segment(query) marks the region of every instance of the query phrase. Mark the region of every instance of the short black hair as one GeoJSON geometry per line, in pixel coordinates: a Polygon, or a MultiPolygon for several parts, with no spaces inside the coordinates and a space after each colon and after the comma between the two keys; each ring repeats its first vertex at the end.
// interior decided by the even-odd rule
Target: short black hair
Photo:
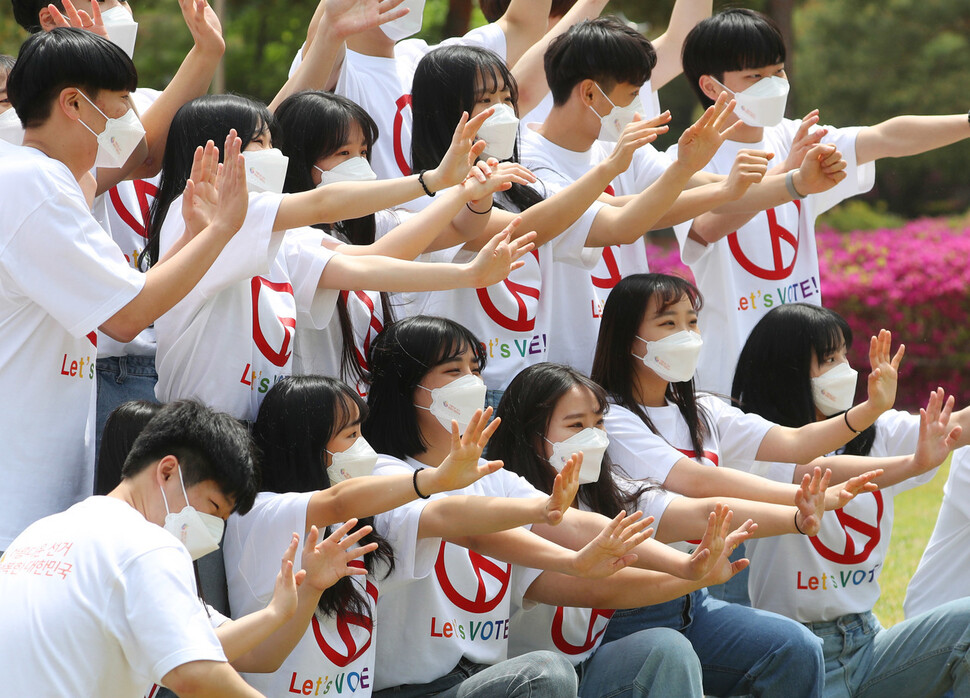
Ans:
{"type": "Polygon", "coordinates": [[[73,87],[81,89],[93,102],[101,90],[133,92],[137,86],[137,73],[131,59],[118,47],[106,39],[91,32],[73,28],[56,28],[50,31],[37,33],[28,38],[21,47],[17,60],[8,77],[7,86],[8,96],[25,128],[40,126],[50,117],[54,101],[63,89],[73,87]]]}
{"type": "Polygon", "coordinates": [[[64,8],[61,0],[11,0],[12,7],[15,21],[23,28],[32,33],[40,32],[42,28],[40,23],[39,14],[41,10],[52,4],[60,11],[63,12],[64,8]]]}
{"type": "Polygon", "coordinates": [[[545,53],[544,62],[545,73],[555,105],[560,106],[566,103],[574,86],[587,79],[595,80],[605,92],[609,92],[619,83],[642,85],[648,81],[656,64],[656,53],[650,41],[641,34],[615,17],[605,16],[578,23],[552,41],[545,53]]]}
{"type": "Polygon", "coordinates": [[[702,92],[698,80],[704,75],[711,75],[721,82],[725,72],[745,70],[784,63],[786,59],[786,49],[781,31],[772,19],[758,12],[743,8],[736,8],[723,11],[702,21],[692,28],[685,39],[682,50],[683,73],[704,107],[712,105],[713,101],[702,92]]]}
{"type": "Polygon", "coordinates": [[[196,401],[177,401],[164,406],[146,425],[133,444],[122,469],[122,478],[131,478],[168,455],[178,458],[185,487],[209,480],[214,481],[223,494],[234,499],[233,511],[244,514],[251,509],[258,489],[255,450],[247,429],[237,420],[228,414],[216,412],[196,401]]]}

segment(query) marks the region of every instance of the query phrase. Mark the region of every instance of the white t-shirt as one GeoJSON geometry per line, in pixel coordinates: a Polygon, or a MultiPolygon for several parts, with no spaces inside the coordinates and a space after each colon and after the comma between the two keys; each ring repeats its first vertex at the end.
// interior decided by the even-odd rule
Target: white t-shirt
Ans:
{"type": "MultiPolygon", "coordinates": [[[[829,191],[758,213],[735,233],[705,247],[687,237],[689,230],[682,228],[676,231],[683,261],[690,266],[706,302],[699,318],[701,334],[711,340],[702,348],[695,379],[699,389],[729,396],[738,356],[752,328],[770,308],[792,302],[822,303],[814,224],[816,217],[844,199],[868,191],[874,184],[875,164],[856,165],[855,140],[860,128],[836,129],[828,126],[829,132],[822,141],[836,144],[847,162],[846,179],[829,191]]],[[[777,127],[764,129],[764,140],[758,143],[725,142],[704,170],[718,174],[728,175],[740,148],[763,149],[775,153],[774,162],[784,161],[801,121],[785,120],[777,127]]],[[[676,146],[667,152],[675,155],[676,146]]]]}
{"type": "Polygon", "coordinates": [[[0,560],[0,654],[6,667],[15,669],[4,673],[3,692],[12,696],[97,696],[140,697],[152,682],[158,683],[171,670],[190,661],[227,661],[197,593],[189,553],[176,538],[121,500],[105,497],[91,497],[64,512],[39,520],[17,537],[0,560]]]}
{"type": "MultiPolygon", "coordinates": [[[[752,606],[782,614],[801,622],[834,620],[846,614],[870,612],[879,597],[878,579],[884,564],[892,530],[894,495],[928,481],[936,473],[935,469],[928,473],[876,492],[860,494],[841,510],[825,513],[818,536],[786,535],[748,541],[745,549],[750,560],[749,592],[752,606]]],[[[881,457],[910,454],[915,450],[919,431],[919,417],[903,412],[889,411],[876,420],[876,437],[870,456],[881,457]]],[[[757,463],[753,472],[781,482],[791,483],[795,465],[757,463]]]]}
{"type": "MultiPolygon", "coordinates": [[[[553,265],[551,271],[551,316],[552,328],[549,340],[549,360],[569,365],[587,374],[591,369],[603,306],[611,289],[626,275],[649,272],[645,240],[642,236],[635,243],[604,248],[597,266],[590,272],[559,263],[553,265]]],[[[521,163],[552,185],[562,188],[577,180],[612,153],[615,144],[598,140],[585,152],[570,151],[557,145],[537,133],[530,124],[520,132],[521,163]]],[[[647,145],[636,152],[630,167],[613,181],[605,192],[617,196],[639,194],[663,174],[670,162],[666,155],[647,145]]]]}
{"type": "Polygon", "coordinates": [[[0,236],[0,391],[5,397],[0,403],[2,463],[0,467],[0,550],[33,521],[71,506],[92,493],[95,402],[96,329],[127,304],[143,289],[144,277],[128,266],[120,250],[93,218],[75,177],[65,165],[30,147],[10,146],[10,154],[0,159],[0,208],[3,219],[0,236]]]}
{"type": "MultiPolygon", "coordinates": [[[[381,595],[378,602],[380,633],[377,643],[377,664],[379,671],[375,684],[377,690],[404,684],[425,684],[450,672],[463,656],[473,662],[490,665],[506,660],[510,612],[510,599],[516,592],[511,590],[513,566],[449,543],[441,543],[434,565],[434,575],[381,595]]],[[[431,496],[435,498],[454,494],[514,497],[545,497],[522,477],[500,470],[481,479],[464,489],[431,496]]],[[[381,455],[374,475],[409,473],[424,466],[413,460],[404,461],[381,455]]],[[[524,591],[541,572],[533,570],[518,576],[517,582],[524,591]]]]}
{"type": "MultiPolygon", "coordinates": [[[[314,326],[325,326],[333,311],[338,291],[320,291],[317,286],[321,273],[334,253],[323,246],[301,243],[301,232],[273,233],[273,225],[282,196],[270,193],[252,194],[245,222],[195,288],[186,297],[156,322],[158,344],[156,364],[159,377],[155,392],[161,402],[193,397],[213,408],[247,420],[254,420],[265,393],[278,381],[292,374],[293,337],[299,316],[312,322],[314,326]]],[[[184,231],[180,198],[173,201],[161,232],[161,252],[169,248],[184,231]]]]}
{"type": "MultiPolygon", "coordinates": [[[[308,681],[320,695],[346,692],[365,698],[371,694],[375,677],[375,669],[376,636],[380,621],[375,619],[377,599],[388,590],[430,574],[441,539],[417,539],[418,524],[426,501],[418,500],[377,518],[374,526],[392,544],[396,568],[388,577],[381,573],[350,578],[367,601],[369,617],[341,612],[332,618],[316,613],[303,637],[277,671],[271,674],[244,674],[245,680],[267,696],[284,696],[294,688],[300,693],[308,681]],[[393,519],[393,525],[388,525],[387,516],[393,519]]],[[[231,515],[227,528],[224,550],[230,604],[237,617],[259,610],[272,599],[278,568],[276,563],[295,531],[303,538],[308,504],[313,492],[280,494],[260,493],[252,510],[244,516],[231,515]]],[[[293,568],[303,566],[300,551],[293,568]]]]}
{"type": "Polygon", "coordinates": [[[966,570],[970,570],[970,548],[967,544],[970,524],[970,449],[962,448],[954,452],[951,463],[949,476],[944,486],[943,498],[937,521],[917,569],[908,586],[903,607],[906,619],[933,609],[945,603],[968,595],[968,589],[965,579],[966,570]]]}

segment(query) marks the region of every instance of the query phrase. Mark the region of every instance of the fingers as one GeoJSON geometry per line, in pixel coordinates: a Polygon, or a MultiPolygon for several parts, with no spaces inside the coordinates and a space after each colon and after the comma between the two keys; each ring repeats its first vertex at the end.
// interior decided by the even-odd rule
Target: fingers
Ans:
{"type": "MultiPolygon", "coordinates": [[[[514,263],[526,254],[532,251],[535,247],[534,241],[537,235],[536,231],[532,231],[528,233],[508,242],[513,262],[514,263]]],[[[523,263],[513,264],[513,268],[519,268],[523,263]]]]}
{"type": "MultiPolygon", "coordinates": [[[[348,559],[350,560],[357,559],[377,549],[378,545],[375,541],[366,545],[347,550],[348,559]]],[[[366,574],[366,568],[352,567],[348,567],[347,572],[349,574],[366,574]]]]}
{"type": "Polygon", "coordinates": [[[456,130],[456,135],[460,135],[460,138],[474,139],[477,134],[479,129],[486,119],[488,119],[494,112],[494,107],[489,107],[471,119],[468,119],[467,112],[463,114],[463,118],[467,123],[458,122],[462,130],[456,130]]]}
{"type": "Polygon", "coordinates": [[[905,344],[900,344],[899,348],[891,361],[892,366],[897,370],[905,353],[905,344]]]}
{"type": "Polygon", "coordinates": [[[282,557],[282,563],[284,566],[287,561],[292,564],[295,560],[295,557],[299,542],[299,535],[294,532],[291,537],[290,542],[282,557]]]}

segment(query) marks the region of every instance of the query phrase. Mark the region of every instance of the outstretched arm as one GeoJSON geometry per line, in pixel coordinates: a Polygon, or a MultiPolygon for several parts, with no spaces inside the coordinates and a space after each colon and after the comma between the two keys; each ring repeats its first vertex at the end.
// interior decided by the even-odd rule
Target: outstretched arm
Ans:
{"type": "Polygon", "coordinates": [[[887,157],[903,157],[917,154],[940,148],[970,137],[970,125],[965,114],[940,116],[898,116],[871,127],[861,129],[856,138],[856,160],[860,164],[887,157]]]}

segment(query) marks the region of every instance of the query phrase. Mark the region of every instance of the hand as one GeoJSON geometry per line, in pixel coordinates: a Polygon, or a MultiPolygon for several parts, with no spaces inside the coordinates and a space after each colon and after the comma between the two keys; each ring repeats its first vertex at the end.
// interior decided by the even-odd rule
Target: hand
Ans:
{"type": "Polygon", "coordinates": [[[223,163],[220,167],[217,179],[217,186],[219,199],[217,208],[213,216],[212,225],[217,226],[224,232],[234,235],[242,225],[248,212],[248,194],[246,184],[245,163],[241,153],[241,139],[237,137],[235,130],[231,130],[225,141],[223,163]]]}
{"type": "MultiPolygon", "coordinates": [[[[733,562],[729,559],[739,545],[752,536],[759,526],[750,519],[747,521],[728,535],[725,539],[725,546],[720,557],[715,562],[710,571],[703,581],[706,586],[710,586],[725,583],[749,565],[749,561],[746,557],[733,562]]],[[[728,517],[727,524],[731,523],[728,517]]]]}
{"type": "Polygon", "coordinates": [[[825,510],[829,511],[843,507],[856,496],[864,492],[872,492],[878,490],[878,485],[870,481],[884,473],[883,469],[876,469],[851,478],[845,482],[828,488],[825,494],[825,510]]]}
{"type": "Polygon", "coordinates": [[[335,37],[341,41],[404,16],[409,12],[408,8],[397,8],[404,0],[327,0],[319,27],[333,32],[335,37]]]}
{"type": "Polygon", "coordinates": [[[729,530],[728,526],[733,515],[730,509],[725,505],[718,503],[709,515],[707,528],[701,542],[692,554],[688,562],[684,578],[690,580],[698,580],[706,576],[720,557],[724,549],[726,536],[729,530]]]}
{"type": "Polygon", "coordinates": [[[582,451],[571,455],[562,470],[557,475],[554,481],[553,492],[547,500],[544,509],[544,521],[551,525],[556,525],[561,522],[564,513],[571,505],[578,491],[579,485],[579,474],[583,458],[582,451]]]}
{"type": "Polygon", "coordinates": [[[521,217],[516,217],[504,230],[497,234],[479,251],[474,260],[466,265],[469,287],[483,288],[504,280],[511,272],[521,267],[525,263],[519,259],[535,247],[533,240],[537,234],[533,231],[511,240],[512,234],[521,222],[521,217]]]}
{"type": "Polygon", "coordinates": [[[357,519],[350,519],[338,528],[329,536],[318,543],[319,532],[316,526],[312,526],[306,538],[302,556],[302,561],[305,578],[302,585],[320,592],[328,588],[345,576],[367,574],[366,569],[349,563],[377,549],[377,543],[372,543],[359,547],[353,547],[358,541],[372,531],[372,526],[363,526],[359,530],[347,535],[357,523],[357,519]]]}
{"type": "Polygon", "coordinates": [[[620,175],[630,167],[634,153],[643,146],[654,141],[661,134],[665,133],[670,129],[667,125],[671,118],[669,110],[648,121],[642,121],[637,113],[634,117],[633,121],[625,127],[614,149],[606,161],[615,173],[614,177],[620,175]]]}
{"type": "Polygon", "coordinates": [[[825,509],[825,494],[831,478],[831,470],[826,469],[824,476],[820,467],[815,467],[811,476],[806,473],[795,496],[795,504],[796,508],[795,521],[802,534],[809,536],[814,536],[818,534],[825,509]]]}
{"type": "Polygon", "coordinates": [[[476,410],[463,435],[459,435],[458,423],[452,419],[451,428],[451,448],[448,455],[437,468],[425,470],[428,474],[422,478],[421,492],[432,494],[461,489],[475,482],[481,478],[504,467],[502,461],[490,461],[483,465],[479,465],[482,453],[490,438],[502,421],[497,418],[489,423],[493,408],[488,407],[484,410],[476,410]]]}
{"type": "Polygon", "coordinates": [[[829,144],[819,144],[812,148],[807,154],[798,170],[793,173],[793,183],[798,193],[806,195],[827,191],[845,179],[847,164],[841,152],[837,150],[835,145],[829,144]]]}
{"type": "Polygon", "coordinates": [[[891,339],[891,332],[881,328],[878,337],[872,337],[870,341],[869,358],[872,369],[868,379],[868,402],[881,413],[891,408],[894,403],[898,378],[898,368],[905,353],[905,345],[901,344],[896,353],[890,361],[891,339]]]}
{"type": "Polygon", "coordinates": [[[781,172],[786,172],[800,167],[803,163],[808,152],[821,142],[821,138],[827,134],[828,130],[820,127],[813,132],[811,130],[819,121],[819,110],[815,109],[808,113],[803,119],[793,139],[791,149],[786,158],[779,168],[781,172]]]}
{"type": "Polygon", "coordinates": [[[920,433],[914,457],[918,475],[924,473],[940,465],[946,458],[955,445],[962,431],[962,427],[958,425],[949,428],[949,422],[955,400],[952,395],[947,398],[941,387],[931,393],[926,408],[920,410],[920,433]]]}
{"type": "Polygon", "coordinates": [[[285,620],[291,619],[297,610],[298,600],[297,590],[307,574],[303,569],[295,575],[293,571],[295,556],[299,541],[298,533],[293,533],[289,545],[282,558],[280,571],[277,576],[273,596],[267,607],[280,619],[285,620]]]}
{"type": "Polygon", "coordinates": [[[467,202],[477,211],[482,211],[486,209],[494,193],[507,190],[515,183],[526,185],[536,182],[536,178],[528,169],[518,163],[506,162],[500,162],[492,157],[485,161],[478,161],[470,170],[468,175],[461,186],[467,202]]]}
{"type": "Polygon", "coordinates": [[[99,3],[95,0],[91,0],[91,15],[82,10],[77,10],[71,0],[64,0],[63,4],[65,14],[61,13],[54,5],[47,5],[52,19],[56,27],[71,27],[83,29],[108,39],[108,33],[103,23],[99,3]]]}
{"type": "Polygon", "coordinates": [[[463,113],[454,133],[452,142],[438,166],[425,174],[425,181],[433,192],[438,191],[462,183],[468,175],[471,168],[486,146],[485,141],[475,141],[478,131],[487,118],[495,111],[490,107],[469,120],[467,112],[463,113]]]}
{"type": "Polygon", "coordinates": [[[700,171],[710,160],[728,137],[744,124],[739,120],[729,126],[725,125],[733,113],[735,103],[733,99],[729,101],[726,92],[722,92],[715,103],[691,126],[684,132],[678,141],[678,153],[677,162],[692,172],[700,171]]]}
{"type": "Polygon", "coordinates": [[[225,51],[225,43],[221,23],[218,16],[209,5],[207,0],[178,0],[184,21],[192,36],[195,45],[201,51],[221,57],[225,51]]]}
{"type": "Polygon", "coordinates": [[[747,149],[740,149],[727,177],[724,181],[724,186],[730,197],[735,200],[740,199],[751,185],[760,183],[767,172],[769,160],[773,158],[774,154],[766,151],[747,149]]]}
{"type": "Polygon", "coordinates": [[[653,534],[653,528],[647,528],[653,521],[653,516],[641,520],[642,512],[636,512],[629,516],[624,512],[620,512],[593,540],[576,553],[573,564],[576,576],[588,578],[601,578],[606,577],[634,563],[638,557],[632,550],[653,534]]]}
{"type": "Polygon", "coordinates": [[[186,235],[190,238],[198,234],[210,224],[218,207],[219,198],[217,184],[219,169],[219,153],[210,139],[205,147],[199,146],[195,152],[189,180],[187,180],[182,200],[182,213],[185,223],[186,235]]]}

